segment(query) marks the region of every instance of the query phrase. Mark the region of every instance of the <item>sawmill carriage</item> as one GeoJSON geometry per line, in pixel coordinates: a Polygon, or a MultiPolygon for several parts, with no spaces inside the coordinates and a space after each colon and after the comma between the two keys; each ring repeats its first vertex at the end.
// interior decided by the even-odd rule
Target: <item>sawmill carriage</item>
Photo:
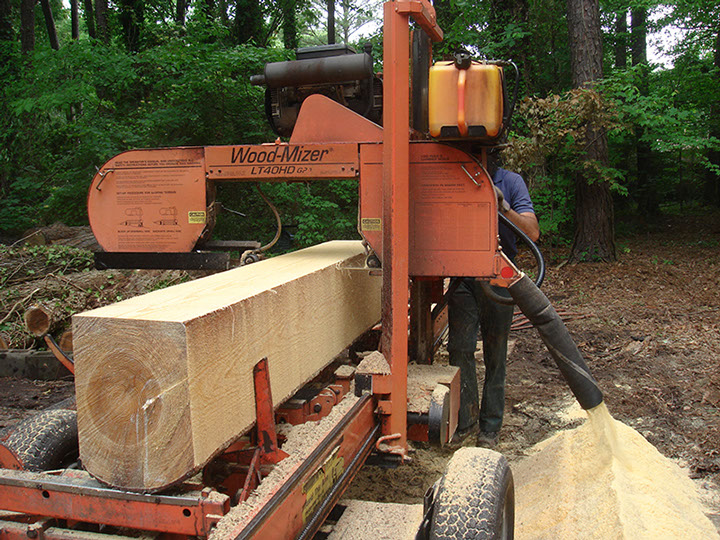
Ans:
{"type": "MultiPolygon", "coordinates": [[[[340,178],[359,180],[358,230],[363,242],[332,242],[262,261],[267,246],[244,244],[244,266],[73,317],[74,358],[68,358],[40,327],[37,332],[76,377],[77,406],[42,412],[3,436],[0,447],[0,538],[102,538],[153,534],[165,537],[262,538],[313,538],[363,464],[369,460],[399,467],[408,459],[408,440],[445,445],[455,433],[459,403],[458,368],[430,363],[446,326],[447,278],[470,275],[505,288],[562,358],[557,363],[584,408],[600,404],[602,395],[544,295],[502,253],[498,240],[497,198],[487,168],[487,151],[501,140],[512,112],[503,62],[477,62],[461,52],[451,61],[430,65],[430,41],[443,39],[428,0],[386,2],[383,73],[375,75],[371,56],[338,46],[299,51],[298,60],[271,64],[252,83],[266,85],[266,112],[275,132],[290,139],[267,144],[134,150],[115,156],[98,171],[89,189],[88,210],[93,233],[104,250],[97,258],[98,266],[227,267],[227,259],[208,251],[216,209],[215,185],[220,182],[317,181],[340,178]],[[410,17],[417,23],[410,58],[410,17]],[[336,356],[356,341],[342,362],[336,356]],[[79,439],[79,462],[73,453],[79,439]]],[[[505,458],[490,450],[466,448],[456,452],[445,475],[428,492],[414,532],[418,538],[513,538],[513,478],[505,458]]]]}

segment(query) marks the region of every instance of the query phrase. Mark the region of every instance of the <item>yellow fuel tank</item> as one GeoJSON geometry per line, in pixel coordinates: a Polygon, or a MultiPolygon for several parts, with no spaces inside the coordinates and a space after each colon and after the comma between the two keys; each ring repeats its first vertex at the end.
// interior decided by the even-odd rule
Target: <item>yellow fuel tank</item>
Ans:
{"type": "Polygon", "coordinates": [[[496,65],[473,62],[468,69],[458,69],[452,61],[436,62],[430,69],[429,82],[429,120],[430,134],[437,139],[466,139],[491,140],[499,136],[503,127],[504,81],[502,68],[496,65]]]}

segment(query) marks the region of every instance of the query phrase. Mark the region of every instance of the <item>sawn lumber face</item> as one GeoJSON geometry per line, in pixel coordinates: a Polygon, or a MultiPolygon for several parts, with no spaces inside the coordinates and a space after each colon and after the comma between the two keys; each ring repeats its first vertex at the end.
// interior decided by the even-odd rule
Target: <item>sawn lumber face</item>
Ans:
{"type": "Polygon", "coordinates": [[[362,266],[364,251],[359,241],[335,241],[165,289],[73,317],[80,452],[85,469],[103,482],[130,490],[153,491],[187,478],[250,427],[256,418],[251,369],[261,358],[268,357],[273,399],[278,405],[328,364],[338,353],[379,320],[381,279],[360,270],[343,270],[342,266],[362,266]]]}

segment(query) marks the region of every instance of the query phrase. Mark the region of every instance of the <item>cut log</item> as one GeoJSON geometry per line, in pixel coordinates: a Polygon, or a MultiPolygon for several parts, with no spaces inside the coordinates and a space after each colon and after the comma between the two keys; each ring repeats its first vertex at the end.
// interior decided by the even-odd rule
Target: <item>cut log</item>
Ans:
{"type": "Polygon", "coordinates": [[[72,332],[71,330],[67,330],[61,334],[58,344],[61,350],[67,353],[72,353],[73,349],[72,332]]]}
{"type": "Polygon", "coordinates": [[[35,305],[25,311],[24,316],[25,325],[28,332],[37,337],[42,337],[48,333],[56,322],[57,317],[54,317],[52,310],[42,305],[35,305]]]}
{"type": "Polygon", "coordinates": [[[150,492],[166,487],[190,476],[250,428],[256,419],[252,374],[254,364],[267,356],[273,397],[276,405],[288,398],[329,363],[342,350],[379,320],[381,280],[365,271],[347,269],[363,265],[364,250],[359,241],[334,241],[137,297],[72,317],[80,454],[84,467],[102,482],[125,489],[150,492]]]}

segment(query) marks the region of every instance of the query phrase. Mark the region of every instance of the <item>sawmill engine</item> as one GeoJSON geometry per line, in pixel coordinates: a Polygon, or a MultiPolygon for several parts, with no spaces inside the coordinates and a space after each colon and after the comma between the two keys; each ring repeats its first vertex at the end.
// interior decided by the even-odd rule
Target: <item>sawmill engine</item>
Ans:
{"type": "Polygon", "coordinates": [[[302,102],[310,95],[321,94],[339,103],[378,124],[382,124],[382,80],[374,74],[371,47],[367,43],[364,52],[358,53],[346,45],[329,45],[296,49],[297,60],[271,63],[267,64],[262,75],[251,76],[251,84],[266,86],[265,103],[265,111],[270,125],[275,133],[281,136],[288,137],[292,134],[302,102]]]}

